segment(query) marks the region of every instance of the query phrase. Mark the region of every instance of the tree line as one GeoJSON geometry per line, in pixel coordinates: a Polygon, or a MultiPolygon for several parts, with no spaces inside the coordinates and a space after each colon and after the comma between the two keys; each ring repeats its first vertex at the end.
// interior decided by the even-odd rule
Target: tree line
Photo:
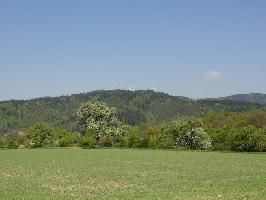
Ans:
{"type": "Polygon", "coordinates": [[[128,148],[176,149],[211,150],[218,150],[249,151],[266,152],[266,111],[262,110],[255,110],[243,113],[224,112],[222,113],[212,112],[208,113],[202,117],[184,117],[168,122],[150,125],[145,124],[139,125],[130,125],[123,122],[117,117],[117,112],[115,108],[109,106],[105,103],[100,101],[95,100],[82,104],[75,114],[75,119],[76,132],[59,127],[53,128],[49,125],[44,123],[37,123],[25,130],[25,134],[12,134],[0,137],[0,147],[5,148],[25,148],[50,147],[68,147],[79,146],[83,148],[113,147],[128,148]]]}

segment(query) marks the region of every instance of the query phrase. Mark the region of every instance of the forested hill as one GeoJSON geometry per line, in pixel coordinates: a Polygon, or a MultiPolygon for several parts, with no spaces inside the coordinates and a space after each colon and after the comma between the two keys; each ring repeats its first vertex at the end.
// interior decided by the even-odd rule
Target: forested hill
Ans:
{"type": "Polygon", "coordinates": [[[249,94],[238,94],[222,98],[220,99],[235,100],[235,101],[248,102],[262,104],[266,105],[266,94],[256,93],[251,93],[249,94]]]}
{"type": "Polygon", "coordinates": [[[164,93],[151,91],[152,90],[138,91],[116,90],[111,90],[109,91],[97,91],[79,94],[75,94],[70,96],[52,97],[47,97],[30,100],[20,100],[4,101],[0,102],[0,133],[6,132],[13,129],[17,129],[18,130],[26,128],[35,123],[40,121],[45,122],[57,127],[64,127],[74,129],[75,125],[75,113],[81,103],[91,100],[98,100],[106,102],[109,105],[117,108],[119,118],[123,121],[131,125],[145,123],[151,124],[171,120],[184,116],[199,116],[207,112],[222,112],[226,111],[235,112],[241,112],[253,109],[265,108],[264,105],[257,104],[246,102],[238,102],[230,100],[194,100],[184,97],[175,97],[164,93]]]}

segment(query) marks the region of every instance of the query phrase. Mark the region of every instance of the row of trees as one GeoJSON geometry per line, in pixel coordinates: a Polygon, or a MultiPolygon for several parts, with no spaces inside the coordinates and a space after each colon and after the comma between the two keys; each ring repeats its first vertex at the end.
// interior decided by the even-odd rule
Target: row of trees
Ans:
{"type": "Polygon", "coordinates": [[[92,134],[92,132],[86,132],[83,134],[71,132],[65,129],[54,129],[43,123],[38,123],[28,129],[25,136],[14,135],[10,135],[1,139],[0,140],[0,147],[11,148],[21,148],[56,147],[79,146],[84,148],[107,147],[139,148],[166,149],[209,149],[211,146],[211,140],[201,127],[189,127],[188,124],[192,123],[197,126],[198,122],[197,121],[193,122],[192,120],[186,121],[181,120],[166,124],[162,127],[133,127],[125,126],[118,128],[121,130],[118,130],[106,133],[97,134],[92,134]]]}
{"type": "Polygon", "coordinates": [[[265,122],[266,116],[265,112],[256,113],[240,114],[226,113],[228,114],[212,114],[206,115],[203,121],[195,118],[180,119],[175,121],[151,126],[129,126],[120,122],[116,116],[116,110],[99,101],[94,101],[83,104],[76,114],[77,117],[76,124],[79,128],[79,133],[74,133],[65,129],[54,129],[46,124],[38,123],[26,130],[24,135],[10,135],[6,137],[0,138],[0,146],[8,148],[27,147],[58,146],[62,147],[69,146],[80,146],[84,148],[107,147],[144,148],[173,149],[201,149],[224,150],[247,151],[266,151],[266,135],[265,122]]]}
{"type": "Polygon", "coordinates": [[[205,129],[208,133],[212,140],[213,148],[215,150],[222,150],[245,151],[266,151],[266,112],[262,110],[257,110],[244,113],[212,113],[205,116],[203,120],[205,129]]]}
{"type": "Polygon", "coordinates": [[[168,149],[173,148],[196,149],[207,149],[211,147],[211,142],[208,136],[203,129],[203,124],[197,120],[181,120],[165,124],[162,126],[157,128],[155,132],[146,133],[144,127],[132,127],[125,125],[118,120],[116,116],[116,109],[108,107],[104,102],[95,101],[83,104],[77,112],[77,124],[80,129],[80,133],[72,133],[64,129],[54,130],[47,125],[42,123],[38,123],[26,130],[25,140],[15,140],[12,137],[12,144],[7,139],[3,142],[8,141],[7,146],[15,147],[13,146],[39,147],[47,145],[60,146],[69,146],[78,145],[85,148],[93,148],[96,146],[112,147],[111,146],[121,147],[144,148],[163,148],[168,149]]]}

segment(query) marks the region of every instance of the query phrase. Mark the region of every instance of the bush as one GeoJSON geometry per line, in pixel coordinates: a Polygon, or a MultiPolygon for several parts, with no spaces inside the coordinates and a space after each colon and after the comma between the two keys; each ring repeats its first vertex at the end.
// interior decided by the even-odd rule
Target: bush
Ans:
{"type": "Polygon", "coordinates": [[[128,146],[126,147],[133,148],[141,148],[141,140],[138,134],[134,133],[132,134],[127,137],[127,142],[128,140],[127,144],[128,146]]]}
{"type": "Polygon", "coordinates": [[[266,152],[266,130],[264,129],[260,129],[257,133],[255,137],[256,139],[256,151],[261,152],[266,152]]]}
{"type": "Polygon", "coordinates": [[[19,145],[18,142],[19,141],[13,140],[9,140],[7,141],[6,142],[6,148],[11,149],[17,149],[19,145]]]}
{"type": "Polygon", "coordinates": [[[232,150],[237,151],[249,151],[247,152],[256,151],[266,151],[266,136],[265,132],[261,129],[257,129],[257,128],[253,126],[249,126],[244,128],[239,132],[240,133],[235,134],[232,140],[232,144],[231,146],[232,150]]]}
{"type": "Polygon", "coordinates": [[[153,135],[150,135],[149,140],[149,148],[154,149],[155,149],[159,148],[157,142],[157,137],[153,135]]]}
{"type": "Polygon", "coordinates": [[[165,134],[160,134],[157,138],[156,142],[156,146],[161,149],[171,149],[175,148],[175,141],[171,135],[165,134]]]}
{"type": "Polygon", "coordinates": [[[232,150],[239,151],[254,151],[255,149],[255,142],[254,137],[256,130],[256,128],[254,127],[244,127],[239,133],[235,134],[232,141],[232,145],[231,146],[232,150]]]}
{"type": "Polygon", "coordinates": [[[107,136],[102,136],[99,140],[99,144],[97,144],[101,147],[112,147],[113,145],[113,137],[111,136],[105,135],[107,136]]]}
{"type": "Polygon", "coordinates": [[[187,149],[207,149],[211,148],[211,141],[206,133],[202,128],[198,128],[194,129],[190,129],[192,130],[186,132],[186,134],[178,136],[176,141],[178,146],[183,147],[187,149]]]}
{"type": "Polygon", "coordinates": [[[149,148],[149,137],[145,135],[146,136],[140,137],[140,144],[139,148],[149,148]]]}
{"type": "Polygon", "coordinates": [[[175,121],[167,124],[163,126],[162,133],[167,136],[172,136],[172,138],[176,141],[176,145],[181,148],[190,149],[207,149],[211,147],[211,141],[209,137],[205,131],[203,129],[203,124],[200,120],[190,119],[185,119],[187,120],[182,119],[182,120],[175,121]]]}
{"type": "Polygon", "coordinates": [[[231,144],[232,138],[234,134],[234,130],[230,128],[223,128],[225,129],[221,129],[213,130],[213,131],[210,135],[212,143],[212,149],[215,150],[230,150],[231,148],[231,144]]]}
{"type": "Polygon", "coordinates": [[[14,133],[7,135],[4,137],[0,138],[0,148],[3,148],[16,149],[21,146],[24,146],[25,142],[25,137],[22,135],[18,135],[17,133],[14,133]]]}
{"type": "Polygon", "coordinates": [[[78,142],[77,138],[78,134],[73,133],[65,129],[61,129],[57,131],[55,135],[58,142],[58,145],[61,147],[65,147],[73,145],[78,142]]]}
{"type": "Polygon", "coordinates": [[[4,146],[4,140],[1,136],[0,138],[0,148],[3,148],[4,146]]]}
{"type": "Polygon", "coordinates": [[[80,137],[80,139],[79,143],[82,148],[87,149],[91,149],[95,148],[97,140],[96,139],[94,136],[87,134],[85,135],[80,137]]]}
{"type": "Polygon", "coordinates": [[[44,146],[42,145],[52,144],[53,140],[53,129],[47,125],[43,123],[38,123],[28,129],[26,132],[27,133],[26,136],[28,142],[28,146],[31,147],[35,147],[33,148],[44,146]]]}
{"type": "Polygon", "coordinates": [[[74,144],[73,137],[69,136],[65,136],[63,137],[59,140],[58,141],[59,146],[62,147],[66,147],[74,144]]]}
{"type": "Polygon", "coordinates": [[[121,135],[114,137],[113,140],[113,147],[127,147],[128,146],[128,142],[126,137],[121,135]]]}

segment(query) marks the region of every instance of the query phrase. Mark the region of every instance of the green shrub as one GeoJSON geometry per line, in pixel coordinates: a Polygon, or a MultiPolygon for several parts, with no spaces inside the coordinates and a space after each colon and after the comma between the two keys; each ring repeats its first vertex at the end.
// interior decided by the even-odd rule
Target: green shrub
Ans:
{"type": "Polygon", "coordinates": [[[61,147],[65,147],[73,145],[78,142],[77,138],[78,134],[74,133],[71,132],[65,129],[61,129],[56,132],[55,136],[58,142],[58,145],[61,147]]]}
{"type": "Polygon", "coordinates": [[[266,152],[266,129],[260,129],[257,133],[255,137],[256,139],[256,151],[261,152],[266,152]]]}
{"type": "Polygon", "coordinates": [[[146,136],[141,136],[143,137],[139,136],[140,138],[140,144],[139,148],[149,148],[149,137],[145,135],[146,136]]]}
{"type": "Polygon", "coordinates": [[[138,134],[134,133],[132,134],[127,137],[127,141],[128,141],[127,143],[129,148],[140,148],[141,146],[141,140],[138,134]]]}
{"type": "Polygon", "coordinates": [[[256,130],[256,128],[254,127],[245,127],[239,132],[234,135],[232,140],[232,144],[231,146],[232,150],[239,151],[254,151],[256,146],[255,143],[254,137],[256,130]]]}
{"type": "Polygon", "coordinates": [[[34,148],[44,146],[42,145],[52,144],[53,140],[53,129],[47,125],[43,123],[38,123],[30,127],[26,132],[26,137],[28,144],[29,147],[33,147],[34,148]]]}
{"type": "Polygon", "coordinates": [[[3,148],[4,146],[4,140],[1,136],[0,138],[0,148],[3,148]]]}
{"type": "Polygon", "coordinates": [[[74,144],[73,139],[71,136],[65,136],[63,137],[59,140],[58,141],[60,147],[66,147],[71,145],[74,144]]]}
{"type": "Polygon", "coordinates": [[[18,135],[17,133],[14,133],[7,135],[4,137],[0,138],[0,148],[4,148],[15,149],[21,146],[24,146],[25,142],[25,136],[21,135],[18,135]]]}
{"type": "Polygon", "coordinates": [[[153,135],[150,135],[149,140],[149,148],[154,149],[155,149],[159,148],[157,142],[157,137],[153,135]]]}
{"type": "Polygon", "coordinates": [[[128,147],[128,142],[126,137],[121,135],[116,137],[115,136],[113,143],[114,141],[113,146],[114,147],[128,147]]]}
{"type": "Polygon", "coordinates": [[[97,140],[96,139],[94,136],[87,134],[88,135],[81,136],[80,139],[79,143],[82,148],[87,149],[91,149],[95,148],[97,140]]]}
{"type": "Polygon", "coordinates": [[[222,129],[219,129],[213,130],[213,132],[209,134],[212,142],[212,149],[215,150],[222,150],[220,151],[226,150],[230,150],[231,148],[231,144],[232,138],[234,134],[234,130],[231,128],[226,128],[222,129]]]}
{"type": "Polygon", "coordinates": [[[19,145],[18,142],[19,141],[13,140],[9,140],[7,141],[6,142],[6,148],[11,149],[17,149],[19,145]]]}
{"type": "Polygon", "coordinates": [[[175,148],[175,141],[172,136],[168,134],[163,133],[161,134],[157,137],[156,146],[161,149],[171,149],[175,148]]]}
{"type": "Polygon", "coordinates": [[[249,126],[242,129],[242,130],[233,136],[232,142],[231,146],[232,150],[237,151],[249,151],[247,152],[256,151],[266,151],[266,136],[265,132],[261,129],[257,129],[257,128],[253,126],[249,126]]]}

